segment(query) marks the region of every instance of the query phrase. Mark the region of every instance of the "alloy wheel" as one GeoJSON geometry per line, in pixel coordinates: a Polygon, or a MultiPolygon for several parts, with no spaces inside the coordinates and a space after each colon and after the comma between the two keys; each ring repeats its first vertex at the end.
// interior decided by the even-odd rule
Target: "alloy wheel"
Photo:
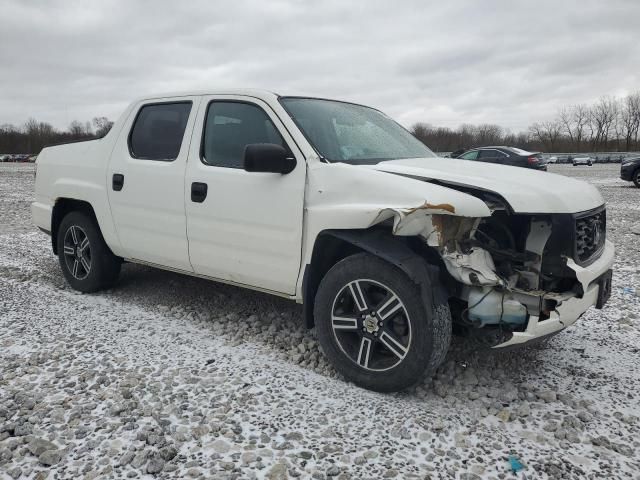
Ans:
{"type": "Polygon", "coordinates": [[[393,368],[402,362],[408,353],[411,346],[411,322],[406,308],[400,297],[387,286],[371,279],[359,279],[350,282],[339,291],[334,300],[331,312],[331,325],[335,340],[344,354],[363,369],[370,371],[383,371],[393,368]]]}
{"type": "Polygon", "coordinates": [[[91,250],[89,240],[85,231],[80,227],[76,225],[71,225],[65,233],[64,240],[64,249],[63,253],[65,258],[65,263],[69,272],[78,280],[83,280],[88,276],[91,270],[91,250]]]}

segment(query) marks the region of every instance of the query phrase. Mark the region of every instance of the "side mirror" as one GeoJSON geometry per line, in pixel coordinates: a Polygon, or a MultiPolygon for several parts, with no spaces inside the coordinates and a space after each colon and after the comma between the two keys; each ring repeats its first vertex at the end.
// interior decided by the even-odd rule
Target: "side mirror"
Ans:
{"type": "Polygon", "coordinates": [[[287,174],[294,170],[296,166],[296,160],[286,149],[279,145],[266,143],[252,144],[246,145],[244,155],[244,169],[249,172],[263,172],[287,174]]]}

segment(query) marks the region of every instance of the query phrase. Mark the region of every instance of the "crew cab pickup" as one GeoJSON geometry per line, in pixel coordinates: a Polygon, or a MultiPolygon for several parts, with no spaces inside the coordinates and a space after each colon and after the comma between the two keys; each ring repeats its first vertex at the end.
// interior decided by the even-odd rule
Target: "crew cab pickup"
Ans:
{"type": "Polygon", "coordinates": [[[434,373],[448,351],[452,330],[480,339],[489,347],[498,349],[528,343],[551,335],[573,324],[591,305],[601,309],[609,297],[614,248],[606,238],[606,208],[599,191],[591,185],[562,176],[508,166],[440,158],[403,128],[379,110],[351,103],[249,90],[228,90],[147,97],[131,103],[104,139],[45,148],[37,159],[36,191],[32,211],[35,224],[51,235],[53,248],[68,284],[81,292],[93,292],[114,285],[123,262],[134,262],[271,293],[302,303],[306,326],[315,327],[324,355],[346,379],[379,392],[401,390],[434,373]]]}

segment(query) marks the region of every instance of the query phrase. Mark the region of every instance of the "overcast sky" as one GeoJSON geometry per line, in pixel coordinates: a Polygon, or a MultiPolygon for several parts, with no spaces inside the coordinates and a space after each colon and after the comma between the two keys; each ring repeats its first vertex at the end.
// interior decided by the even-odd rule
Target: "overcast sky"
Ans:
{"type": "Polygon", "coordinates": [[[497,123],[518,132],[537,120],[550,119],[562,105],[595,101],[600,95],[623,95],[640,89],[640,0],[520,1],[330,1],[242,0],[224,1],[141,1],[129,0],[73,1],[0,0],[0,123],[21,124],[31,116],[64,129],[73,119],[85,121],[100,115],[115,119],[132,99],[142,95],[168,91],[230,87],[266,88],[278,93],[305,94],[343,99],[376,106],[408,126],[418,121],[453,127],[466,123],[497,123]]]}

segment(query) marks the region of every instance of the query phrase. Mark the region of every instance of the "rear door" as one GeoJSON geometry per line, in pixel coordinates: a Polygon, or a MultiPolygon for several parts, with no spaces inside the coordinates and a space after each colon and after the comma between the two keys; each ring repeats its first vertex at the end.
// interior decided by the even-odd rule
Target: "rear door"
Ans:
{"type": "Polygon", "coordinates": [[[198,107],[199,97],[180,97],[141,102],[134,108],[123,129],[111,155],[107,178],[108,197],[118,237],[129,258],[176,269],[193,271],[189,260],[186,230],[184,178],[192,130],[198,107]]]}
{"type": "Polygon", "coordinates": [[[203,98],[195,129],[185,181],[185,196],[190,259],[196,273],[235,283],[288,295],[294,295],[300,266],[306,163],[302,154],[273,109],[261,100],[251,97],[221,95],[203,98]],[[296,168],[288,174],[256,172],[248,172],[243,169],[243,158],[246,145],[257,143],[274,143],[284,146],[297,160],[296,168]]]}

